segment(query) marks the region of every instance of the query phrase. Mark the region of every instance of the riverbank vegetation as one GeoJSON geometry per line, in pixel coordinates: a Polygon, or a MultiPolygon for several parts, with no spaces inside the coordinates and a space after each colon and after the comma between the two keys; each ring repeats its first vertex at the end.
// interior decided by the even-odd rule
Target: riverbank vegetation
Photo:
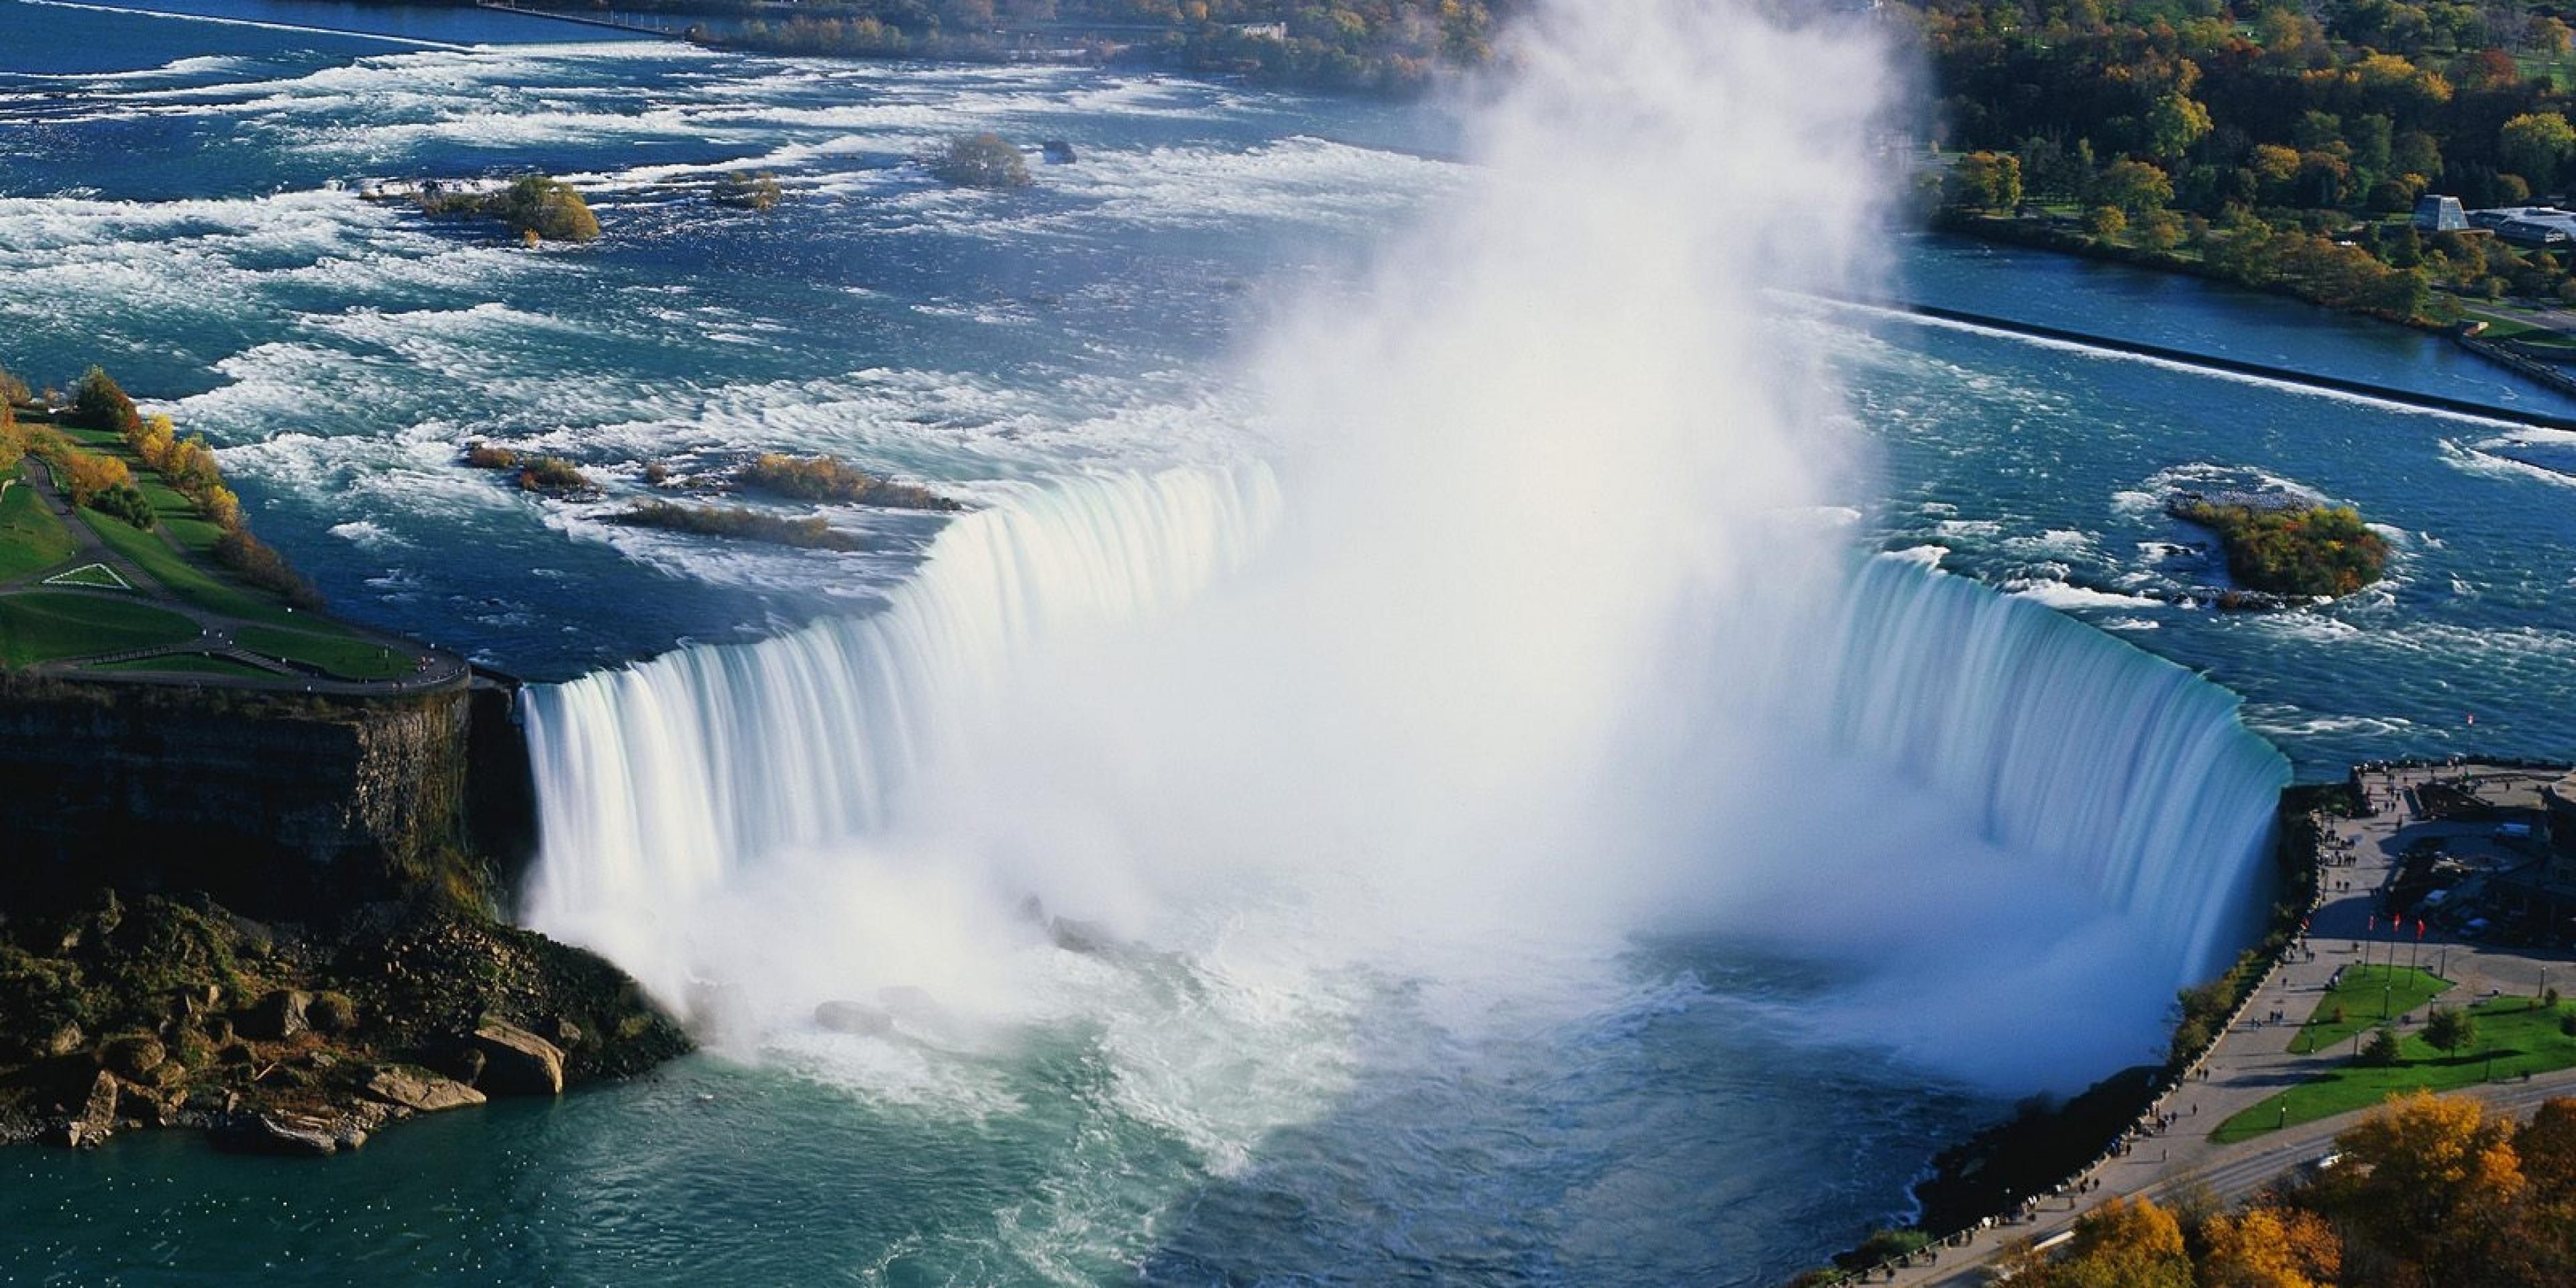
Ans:
{"type": "Polygon", "coordinates": [[[2111,1199],[2080,1218],[2060,1258],[2023,1244],[1998,1268],[2018,1288],[2414,1288],[2430,1284],[2509,1288],[2561,1288],[2576,1281],[2576,1098],[2546,1100],[2525,1123],[2491,1111],[2474,1098],[2416,1094],[2395,1098],[2338,1136],[2335,1163],[2286,1177],[2241,1211],[2224,1211],[2202,1198],[2168,1209],[2148,1200],[2111,1199]]]}
{"type": "Polygon", "coordinates": [[[863,504],[883,507],[953,512],[963,508],[958,502],[916,485],[897,483],[866,472],[827,454],[801,458],[772,452],[758,457],[742,469],[738,480],[744,487],[796,500],[863,504]]]}
{"type": "Polygon", "coordinates": [[[94,1146],[118,1131],[177,1126],[207,1130],[219,1146],[260,1152],[326,1154],[359,1147],[388,1120],[482,1103],[488,1095],[544,1093],[586,1081],[630,1075],[687,1050],[688,1040],[616,969],[592,955],[494,921],[478,897],[452,897],[435,885],[415,899],[334,925],[265,924],[207,901],[99,889],[69,908],[11,893],[0,926],[0,1144],[41,1139],[59,1145],[94,1146]]]}
{"type": "Polygon", "coordinates": [[[2469,208],[2521,204],[2558,191],[2576,172],[2568,22],[2556,11],[2381,0],[2330,0],[2318,5],[2118,0],[2034,9],[1997,0],[1900,0],[1890,7],[1921,46],[1938,84],[1939,141],[1952,158],[1937,188],[1945,226],[1973,234],[2058,246],[2189,271],[2403,321],[2440,325],[2460,316],[2460,303],[2513,297],[2552,304],[2576,300],[2569,250],[2518,249],[2481,230],[2420,233],[2403,216],[2423,194],[2454,194],[2469,208]]]}
{"type": "MultiPolygon", "coordinates": [[[[298,609],[313,613],[325,607],[320,591],[250,529],[236,493],[226,486],[212,447],[198,434],[180,438],[168,416],[142,417],[128,396],[102,368],[92,367],[75,386],[70,407],[60,418],[64,426],[114,438],[58,447],[57,472],[74,504],[118,519],[149,538],[141,546],[156,563],[165,550],[153,530],[166,526],[183,545],[193,547],[241,581],[298,609]],[[130,467],[139,465],[151,474],[138,479],[130,467]],[[96,483],[110,477],[116,486],[101,490],[96,483]],[[98,450],[104,447],[120,454],[111,458],[98,450]]],[[[101,533],[113,545],[121,538],[101,533]]]]}
{"type": "Polygon", "coordinates": [[[2300,597],[2338,597],[2351,594],[2381,579],[2389,554],[2388,541],[2368,528],[2352,508],[2297,504],[2266,504],[2186,496],[2177,499],[2167,508],[2174,517],[2212,530],[2221,542],[2231,576],[2243,585],[2270,594],[2300,597]]]}

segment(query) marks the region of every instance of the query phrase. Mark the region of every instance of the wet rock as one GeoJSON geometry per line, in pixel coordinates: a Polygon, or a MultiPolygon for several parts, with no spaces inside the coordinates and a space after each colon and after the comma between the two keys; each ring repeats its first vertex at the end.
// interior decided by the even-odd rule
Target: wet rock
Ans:
{"type": "Polygon", "coordinates": [[[217,1147],[239,1152],[307,1156],[327,1156],[345,1149],[354,1149],[364,1144],[367,1135],[362,1129],[313,1116],[284,1112],[246,1114],[228,1121],[212,1138],[217,1147]]]}
{"type": "Polygon", "coordinates": [[[563,1088],[563,1052],[549,1041],[516,1026],[492,1022],[475,1030],[474,1045],[486,1060],[476,1087],[492,1095],[559,1095],[563,1088]]]}
{"type": "Polygon", "coordinates": [[[421,1070],[389,1067],[377,1070],[364,1085],[367,1092],[392,1104],[417,1112],[432,1112],[486,1103],[484,1093],[462,1083],[421,1070]]]}
{"type": "Polygon", "coordinates": [[[1061,140],[1049,140],[1042,143],[1042,154],[1047,162],[1053,164],[1072,164],[1078,159],[1075,149],[1069,142],[1061,140]]]}
{"type": "Polygon", "coordinates": [[[283,1040],[304,1033],[310,1026],[307,1013],[313,999],[310,994],[296,990],[276,990],[263,997],[237,1027],[243,1035],[259,1040],[283,1040]]]}
{"type": "Polygon", "coordinates": [[[882,1035],[891,1031],[894,1017],[883,1009],[855,1001],[835,1000],[820,1004],[814,1012],[815,1024],[829,1031],[871,1036],[882,1035]]]}

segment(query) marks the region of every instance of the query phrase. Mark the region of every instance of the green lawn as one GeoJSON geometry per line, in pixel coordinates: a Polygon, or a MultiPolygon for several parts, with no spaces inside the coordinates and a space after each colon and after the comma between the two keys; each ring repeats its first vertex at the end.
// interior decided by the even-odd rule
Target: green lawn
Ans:
{"type": "Polygon", "coordinates": [[[0,579],[9,579],[33,573],[68,559],[75,553],[76,543],[62,521],[45,506],[33,487],[13,477],[4,497],[0,497],[0,579]]]}
{"type": "Polygon", "coordinates": [[[2477,1041],[2457,1055],[2447,1055],[2431,1047],[2416,1033],[2402,1037],[2400,1063],[2379,1068],[2347,1063],[2232,1116],[2211,1134],[2221,1144],[2248,1139],[2290,1124],[2310,1122],[2378,1104],[2389,1096],[2420,1089],[2441,1092],[2482,1083],[2491,1074],[2498,1080],[2576,1067],[2576,1039],[2561,1032],[2558,1016],[2567,1008],[2534,1009],[2529,998],[2505,997],[2470,1008],[2477,1021],[2477,1041]]]}
{"type": "Polygon", "coordinates": [[[141,672],[201,674],[271,680],[278,679],[272,673],[226,659],[200,654],[173,654],[156,657],[82,667],[81,671],[116,673],[141,672]]]}
{"type": "Polygon", "coordinates": [[[138,566],[176,596],[204,608],[253,621],[302,624],[320,619],[295,615],[281,602],[228,581],[180,554],[156,533],[142,531],[122,521],[83,507],[79,515],[112,549],[138,566]]]}
{"type": "Polygon", "coordinates": [[[415,673],[413,656],[345,634],[324,635],[272,627],[244,626],[234,631],[234,640],[252,652],[312,666],[341,679],[360,681],[398,678],[415,673]]]}
{"type": "Polygon", "coordinates": [[[17,667],[48,661],[193,640],[201,633],[186,617],[147,605],[72,592],[31,591],[0,597],[0,662],[17,667]]]}
{"type": "Polygon", "coordinates": [[[2375,965],[2346,967],[2341,984],[2321,1000],[2292,1046],[2294,1052],[2308,1052],[2329,1048],[2375,1026],[2384,1018],[2402,1016],[2421,1007],[2451,985],[2426,971],[2375,965]],[[2339,1022],[2334,1017],[2339,1008],[2345,1017],[2339,1022]]]}

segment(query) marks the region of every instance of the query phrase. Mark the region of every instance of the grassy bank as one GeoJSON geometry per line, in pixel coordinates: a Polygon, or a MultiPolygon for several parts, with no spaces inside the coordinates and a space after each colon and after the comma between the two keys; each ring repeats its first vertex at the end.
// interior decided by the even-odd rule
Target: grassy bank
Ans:
{"type": "Polygon", "coordinates": [[[2226,1144],[2249,1139],[2286,1126],[2311,1122],[2379,1104],[2390,1096],[2420,1090],[2440,1092],[2576,1066],[2576,1038],[2563,1030],[2563,1017],[2571,1012],[2564,1005],[2535,1007],[2531,998],[2504,997],[2467,1008],[2475,1020],[2477,1040],[2460,1051],[2446,1052],[2432,1046],[2419,1032],[2400,1037],[2398,1062],[2387,1065],[2348,1063],[2269,1098],[2229,1118],[2212,1133],[2212,1140],[2226,1144]]]}

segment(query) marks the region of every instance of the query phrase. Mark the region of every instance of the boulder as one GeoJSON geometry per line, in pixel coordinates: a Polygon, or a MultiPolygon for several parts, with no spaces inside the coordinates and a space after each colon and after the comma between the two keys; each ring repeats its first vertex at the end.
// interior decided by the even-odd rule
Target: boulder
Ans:
{"type": "Polygon", "coordinates": [[[346,1034],[357,1028],[358,1016],[354,1002],[343,993],[325,991],[315,996],[306,1010],[306,1021],[315,1030],[330,1036],[346,1034]]]}
{"type": "Polygon", "coordinates": [[[829,1031],[871,1036],[882,1035],[891,1031],[894,1017],[883,1009],[854,1001],[834,1000],[820,1004],[813,1013],[817,1025],[829,1031]]]}
{"type": "Polygon", "coordinates": [[[157,1039],[147,1035],[130,1035],[112,1039],[102,1047],[101,1062],[111,1071],[121,1076],[138,1082],[147,1081],[151,1071],[165,1062],[167,1055],[164,1045],[157,1039]]]}
{"type": "Polygon", "coordinates": [[[113,1133],[119,1105],[119,1085],[114,1075],[101,1069],[95,1075],[84,1098],[65,1125],[60,1143],[73,1148],[91,1147],[103,1142],[113,1133]]]}
{"type": "Polygon", "coordinates": [[[1051,164],[1072,164],[1078,159],[1075,149],[1067,140],[1049,140],[1042,143],[1042,153],[1046,161],[1051,164]]]}
{"type": "Polygon", "coordinates": [[[305,1032],[309,1027],[307,1011],[312,1001],[311,994],[296,990],[276,990],[263,997],[236,1027],[242,1035],[259,1040],[284,1040],[305,1032]]]}
{"type": "Polygon", "coordinates": [[[393,1067],[379,1068],[364,1085],[369,1093],[394,1105],[418,1112],[431,1112],[486,1103],[484,1093],[462,1083],[421,1070],[393,1067]]]}
{"type": "Polygon", "coordinates": [[[492,1095],[559,1095],[563,1088],[563,1053],[559,1048],[539,1036],[512,1025],[495,1022],[476,1029],[472,1046],[483,1054],[485,1063],[476,1087],[492,1095]]]}
{"type": "Polygon", "coordinates": [[[45,1038],[40,1044],[43,1055],[51,1057],[67,1056],[81,1049],[88,1039],[78,1024],[67,1021],[45,1038]]]}

